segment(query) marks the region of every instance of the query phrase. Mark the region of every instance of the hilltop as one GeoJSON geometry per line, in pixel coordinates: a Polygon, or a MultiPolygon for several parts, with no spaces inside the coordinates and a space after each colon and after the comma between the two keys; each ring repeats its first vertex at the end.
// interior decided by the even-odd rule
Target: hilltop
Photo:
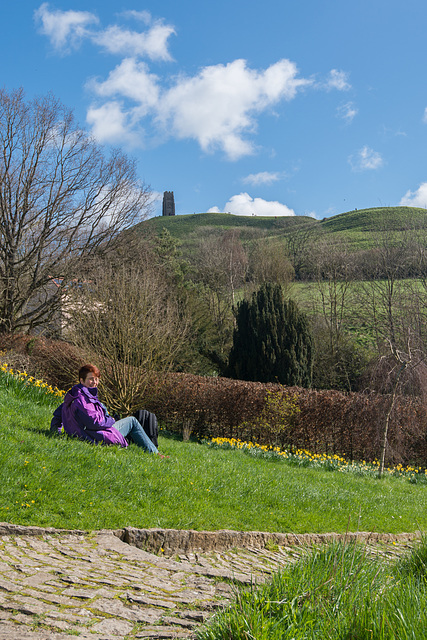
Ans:
{"type": "Polygon", "coordinates": [[[354,230],[360,231],[368,233],[380,230],[386,225],[388,229],[402,231],[414,226],[418,227],[426,221],[427,209],[402,206],[397,207],[383,207],[354,210],[323,219],[321,223],[324,228],[331,231],[354,230]]]}
{"type": "Polygon", "coordinates": [[[256,229],[269,232],[272,235],[281,233],[284,229],[288,230],[302,224],[313,224],[313,219],[309,217],[292,216],[283,218],[271,217],[249,216],[239,216],[228,213],[196,213],[167,217],[160,216],[149,219],[139,224],[135,229],[142,232],[149,231],[160,233],[163,228],[167,229],[175,238],[183,240],[190,234],[194,233],[201,229],[212,228],[227,230],[236,228],[241,229],[245,228],[256,229]]]}
{"type": "Polygon", "coordinates": [[[266,236],[284,236],[296,230],[304,229],[304,227],[313,226],[327,236],[345,239],[355,251],[372,246],[376,232],[386,229],[390,231],[403,232],[412,229],[424,228],[427,220],[427,209],[420,208],[399,206],[400,207],[380,207],[349,211],[321,220],[316,220],[307,216],[271,217],[249,216],[239,216],[228,213],[204,213],[180,215],[171,217],[160,216],[146,220],[135,227],[138,232],[143,233],[149,232],[158,234],[163,229],[167,229],[171,235],[185,244],[207,229],[225,230],[238,229],[242,232],[251,231],[248,237],[253,237],[254,232],[266,236]]]}

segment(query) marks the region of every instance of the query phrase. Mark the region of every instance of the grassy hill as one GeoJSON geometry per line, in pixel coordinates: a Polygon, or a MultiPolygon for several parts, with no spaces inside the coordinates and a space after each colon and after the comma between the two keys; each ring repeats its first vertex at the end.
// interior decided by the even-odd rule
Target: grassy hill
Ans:
{"type": "Polygon", "coordinates": [[[67,528],[97,529],[130,526],[207,530],[226,529],[292,532],[296,533],[363,530],[395,533],[405,531],[425,530],[427,526],[427,496],[425,483],[413,484],[410,478],[393,475],[377,480],[364,462],[358,465],[355,472],[350,465],[347,472],[327,470],[305,458],[292,463],[267,454],[221,447],[160,437],[160,448],[169,458],[150,455],[133,445],[126,449],[97,446],[66,437],[49,436],[49,424],[52,412],[61,399],[35,381],[17,379],[1,366],[0,371],[0,521],[67,528]]]}
{"type": "Polygon", "coordinates": [[[360,210],[356,210],[340,214],[324,220],[320,223],[323,233],[333,238],[345,240],[353,250],[368,249],[374,244],[376,234],[386,231],[396,234],[397,239],[401,233],[416,229],[425,228],[427,220],[427,210],[413,207],[381,207],[360,210]]]}
{"type": "Polygon", "coordinates": [[[358,231],[368,234],[373,232],[382,230],[385,226],[389,229],[399,231],[403,231],[409,228],[418,227],[425,224],[427,213],[427,209],[400,206],[402,207],[384,207],[355,210],[344,213],[325,219],[321,222],[322,227],[329,233],[344,231],[358,231]]]}
{"type": "Polygon", "coordinates": [[[427,221],[427,209],[411,207],[379,207],[346,212],[320,221],[304,216],[274,217],[240,216],[224,213],[205,213],[182,215],[170,217],[159,216],[145,221],[136,226],[135,230],[141,233],[160,233],[163,228],[167,229],[172,236],[180,240],[184,246],[190,245],[198,235],[207,230],[223,230],[238,229],[242,232],[250,229],[252,234],[245,234],[252,238],[256,229],[260,235],[284,237],[298,229],[313,225],[320,232],[332,238],[342,239],[349,243],[353,250],[365,249],[373,245],[375,233],[385,229],[399,233],[414,228],[423,228],[427,221]]]}
{"type": "Polygon", "coordinates": [[[226,213],[200,213],[167,217],[159,216],[145,221],[137,225],[136,229],[142,231],[149,230],[160,233],[164,227],[175,237],[181,240],[200,229],[208,227],[217,228],[225,230],[237,228],[240,229],[244,228],[259,229],[276,234],[294,228],[298,225],[314,222],[312,218],[292,216],[280,218],[272,217],[246,216],[238,216],[226,213]]]}

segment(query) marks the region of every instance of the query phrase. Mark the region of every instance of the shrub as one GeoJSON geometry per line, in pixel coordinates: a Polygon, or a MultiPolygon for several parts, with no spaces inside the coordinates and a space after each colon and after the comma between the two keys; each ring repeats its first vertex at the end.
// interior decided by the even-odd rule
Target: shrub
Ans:
{"type": "Polygon", "coordinates": [[[259,415],[252,418],[252,420],[241,424],[241,428],[250,430],[251,432],[255,430],[259,432],[266,431],[271,433],[271,438],[270,445],[283,446],[288,443],[292,437],[292,430],[295,426],[297,416],[300,412],[298,401],[296,394],[288,394],[285,389],[280,391],[266,390],[264,405],[259,415]]]}
{"type": "Polygon", "coordinates": [[[41,378],[50,384],[61,389],[68,389],[77,382],[77,375],[79,368],[88,360],[83,352],[67,342],[50,340],[41,336],[33,336],[20,334],[16,335],[0,335],[0,348],[5,354],[5,359],[9,364],[34,376],[41,378]]]}
{"type": "Polygon", "coordinates": [[[244,300],[239,304],[236,319],[236,327],[233,337],[233,345],[230,352],[228,368],[226,373],[229,377],[245,380],[268,382],[276,382],[288,385],[298,385],[306,387],[311,384],[312,372],[313,348],[312,338],[306,317],[292,300],[285,301],[281,286],[267,283],[254,293],[250,301],[244,300]]]}

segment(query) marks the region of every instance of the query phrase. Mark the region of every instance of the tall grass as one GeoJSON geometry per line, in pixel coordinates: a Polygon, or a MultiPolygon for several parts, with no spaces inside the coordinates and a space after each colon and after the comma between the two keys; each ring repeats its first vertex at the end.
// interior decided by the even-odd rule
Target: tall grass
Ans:
{"type": "Polygon", "coordinates": [[[251,637],[260,640],[394,640],[420,640],[427,635],[427,589],[425,564],[419,565],[418,558],[427,556],[427,544],[424,538],[419,546],[405,560],[392,563],[379,556],[367,556],[365,548],[357,544],[334,544],[310,552],[294,566],[289,566],[276,574],[270,582],[261,586],[238,590],[233,605],[217,614],[205,629],[201,630],[197,636],[198,640],[246,640],[251,637]]]}

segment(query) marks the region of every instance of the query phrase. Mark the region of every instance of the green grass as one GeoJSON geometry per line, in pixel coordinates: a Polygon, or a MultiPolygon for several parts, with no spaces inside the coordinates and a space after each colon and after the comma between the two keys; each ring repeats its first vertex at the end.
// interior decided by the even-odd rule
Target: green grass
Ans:
{"type": "Polygon", "coordinates": [[[176,238],[183,240],[189,235],[201,228],[212,227],[220,228],[224,230],[228,229],[249,227],[276,233],[292,229],[295,225],[299,225],[305,222],[313,223],[312,218],[301,216],[295,216],[278,218],[265,216],[238,216],[226,213],[199,213],[197,214],[191,214],[175,216],[160,216],[146,220],[135,227],[136,230],[153,230],[157,233],[160,233],[164,227],[176,238]]]}
{"type": "MultiPolygon", "coordinates": [[[[371,248],[375,240],[375,233],[385,229],[405,232],[409,229],[425,226],[426,209],[411,207],[378,207],[346,212],[315,222],[319,229],[324,233],[326,237],[345,240],[354,251],[371,248]]],[[[135,227],[136,231],[153,231],[158,234],[166,227],[172,236],[188,244],[188,236],[192,235],[197,236],[201,229],[208,227],[216,227],[224,230],[249,228],[261,230],[269,236],[281,236],[293,230],[298,226],[314,222],[312,218],[301,216],[278,217],[248,216],[238,216],[225,213],[197,213],[191,214],[167,217],[160,216],[146,220],[135,227]]]]}
{"type": "Polygon", "coordinates": [[[368,556],[365,548],[357,544],[335,544],[319,549],[312,550],[295,565],[286,567],[274,576],[270,582],[260,587],[242,588],[237,591],[235,603],[227,609],[218,613],[207,626],[196,635],[199,640],[246,640],[251,637],[260,640],[418,640],[427,636],[427,577],[425,560],[427,553],[427,544],[424,538],[419,547],[415,549],[404,559],[393,562],[387,561],[382,556],[368,556]]]}
{"type": "Polygon", "coordinates": [[[322,223],[323,228],[329,232],[348,231],[358,231],[365,233],[380,231],[384,229],[384,225],[387,224],[387,230],[405,231],[418,225],[424,226],[425,222],[426,209],[414,207],[399,206],[401,207],[380,207],[349,211],[326,219],[322,223]]]}
{"type": "Polygon", "coordinates": [[[186,443],[160,436],[160,448],[169,458],[150,456],[134,446],[125,449],[97,446],[64,437],[50,437],[48,432],[51,413],[58,401],[41,392],[39,398],[12,385],[5,385],[4,376],[0,380],[0,483],[1,489],[0,520],[20,524],[88,529],[117,528],[128,526],[213,530],[222,528],[289,532],[345,532],[350,519],[350,529],[393,533],[427,528],[427,489],[425,485],[413,485],[403,478],[387,477],[380,481],[374,478],[314,468],[295,467],[279,459],[247,456],[243,451],[217,449],[193,442],[186,443]]]}
{"type": "Polygon", "coordinates": [[[396,240],[400,233],[405,234],[408,230],[425,227],[426,208],[403,207],[381,207],[350,211],[325,219],[320,224],[324,235],[332,241],[342,241],[346,243],[351,251],[359,251],[369,249],[376,245],[378,233],[384,233],[384,230],[395,232],[396,240]]]}

